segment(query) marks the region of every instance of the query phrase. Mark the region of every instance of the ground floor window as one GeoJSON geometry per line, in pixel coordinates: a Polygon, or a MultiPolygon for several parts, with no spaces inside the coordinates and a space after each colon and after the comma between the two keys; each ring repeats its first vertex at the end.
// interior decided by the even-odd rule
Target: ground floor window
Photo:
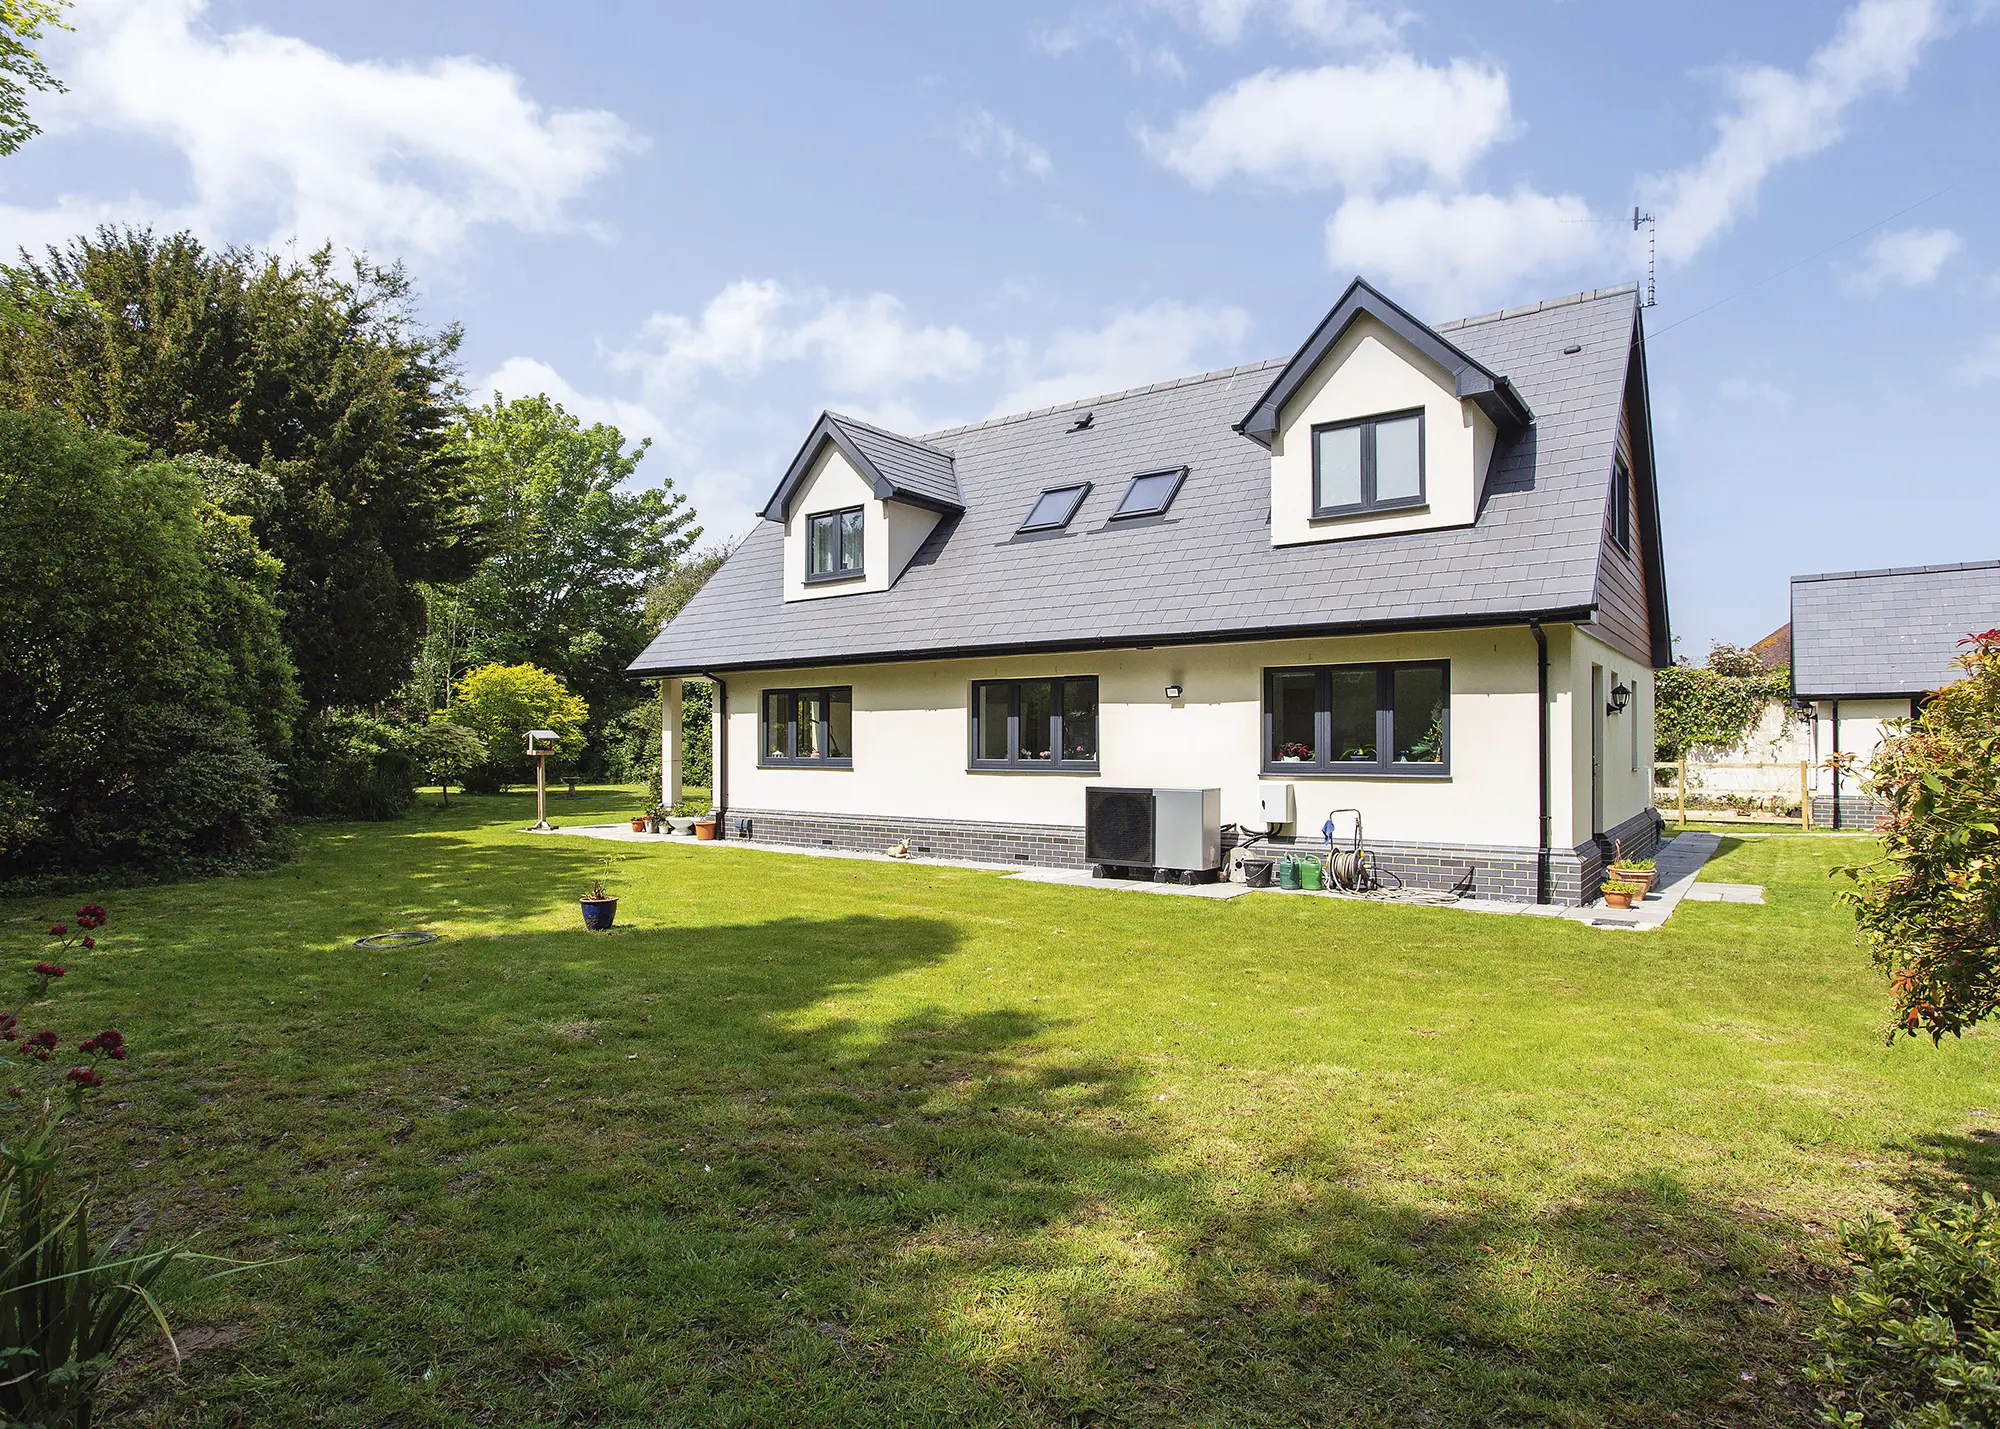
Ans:
{"type": "Polygon", "coordinates": [[[1399,662],[1380,664],[1282,668],[1265,671],[1263,767],[1266,773],[1438,777],[1449,773],[1449,667],[1447,662],[1399,662]]]}
{"type": "Polygon", "coordinates": [[[1065,677],[1061,678],[976,682],[972,688],[970,724],[970,764],[973,769],[1096,772],[1098,767],[1098,682],[1096,677],[1065,677]]]}
{"type": "Polygon", "coordinates": [[[812,689],[767,690],[762,693],[759,764],[766,767],[852,768],[852,702],[851,687],[828,687],[812,689]]]}

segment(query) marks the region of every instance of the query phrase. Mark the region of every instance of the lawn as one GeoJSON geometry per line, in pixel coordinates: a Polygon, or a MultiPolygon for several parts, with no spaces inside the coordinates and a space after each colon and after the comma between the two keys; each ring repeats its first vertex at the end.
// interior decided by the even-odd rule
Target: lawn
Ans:
{"type": "MultiPolygon", "coordinates": [[[[65,1029],[116,1023],[133,1043],[89,1164],[107,1199],[220,1252],[291,1259],[233,1282],[181,1289],[175,1314],[195,1350],[176,1380],[156,1347],[117,1380],[116,1402],[141,1424],[544,1425],[1801,1424],[1809,1411],[1793,1375],[1831,1272],[1836,1221],[1931,1186],[1983,1185],[1996,1168],[1992,1043],[1882,1046],[1882,998],[1824,873],[1868,844],[1824,837],[1728,840],[1707,877],[1767,885],[1769,907],[1686,903],[1660,935],[1611,934],[1561,922],[1256,894],[1231,903],[1011,883],[992,873],[522,835],[531,798],[427,802],[403,823],[313,827],[295,864],[260,875],[123,891],[95,886],[0,907],[8,948],[31,961],[36,925],[88,896],[111,909],[110,937],[59,988],[65,1029]],[[609,855],[621,905],[614,933],[584,934],[574,899],[609,855]],[[360,951],[355,936],[419,924],[445,936],[414,950],[360,951]]],[[[629,791],[550,801],[558,822],[607,821],[635,805],[629,791]]]]}

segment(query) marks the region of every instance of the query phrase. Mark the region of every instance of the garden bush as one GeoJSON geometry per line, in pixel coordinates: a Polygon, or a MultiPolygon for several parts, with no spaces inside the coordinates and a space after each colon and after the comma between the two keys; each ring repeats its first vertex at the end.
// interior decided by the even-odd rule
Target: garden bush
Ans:
{"type": "Polygon", "coordinates": [[[558,736],[553,761],[558,769],[583,753],[588,710],[584,700],[569,692],[560,677],[530,664],[489,664],[466,673],[458,682],[455,697],[444,717],[476,734],[486,745],[487,759],[464,774],[464,787],[473,792],[492,792],[526,776],[532,766],[525,753],[525,732],[538,727],[553,730],[558,736]]]}
{"type": "Polygon", "coordinates": [[[315,715],[301,725],[290,770],[290,792],[293,810],[309,817],[351,820],[385,820],[400,817],[413,803],[418,772],[413,732],[400,723],[360,711],[334,710],[315,715]]]}
{"type": "Polygon", "coordinates": [[[1812,1334],[1822,1354],[1805,1373],[1823,1400],[1822,1423],[1842,1429],[1956,1429],[2000,1425],[2000,1204],[1983,1195],[1977,1203],[1940,1205],[1915,1212],[1902,1225],[1874,1216],[1846,1230],[1846,1248],[1857,1270],[1849,1294],[1832,1298],[1829,1321],[1812,1334]]]}

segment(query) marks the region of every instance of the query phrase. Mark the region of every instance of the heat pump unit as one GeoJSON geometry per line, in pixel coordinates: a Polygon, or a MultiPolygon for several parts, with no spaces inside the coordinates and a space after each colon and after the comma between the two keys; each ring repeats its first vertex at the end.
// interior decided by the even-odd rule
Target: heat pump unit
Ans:
{"type": "Polygon", "coordinates": [[[1151,788],[1112,788],[1092,786],[1085,789],[1085,854],[1096,877],[1151,877],[1161,881],[1199,882],[1212,880],[1221,864],[1220,793],[1218,789],[1151,788]]]}

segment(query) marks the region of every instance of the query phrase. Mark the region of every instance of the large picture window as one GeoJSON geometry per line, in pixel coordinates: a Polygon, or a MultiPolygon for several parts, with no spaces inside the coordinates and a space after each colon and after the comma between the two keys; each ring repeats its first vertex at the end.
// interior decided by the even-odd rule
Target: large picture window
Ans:
{"type": "Polygon", "coordinates": [[[759,766],[768,767],[852,768],[852,700],[851,687],[829,687],[813,689],[763,691],[760,721],[759,766]]]}
{"type": "Polygon", "coordinates": [[[864,517],[862,508],[854,507],[843,510],[816,514],[807,517],[808,565],[806,579],[810,582],[860,577],[863,573],[863,543],[864,517]]]}
{"type": "Polygon", "coordinates": [[[1084,772],[1098,771],[1098,682],[1096,677],[1060,678],[978,682],[972,686],[970,760],[972,769],[1084,772]]]}
{"type": "Polygon", "coordinates": [[[1279,775],[1343,775],[1373,777],[1442,777],[1449,773],[1449,665],[1443,661],[1267,669],[1265,680],[1263,771],[1279,775]]]}
{"type": "Polygon", "coordinates": [[[1317,518],[1419,507],[1426,503],[1423,414],[1421,410],[1313,426],[1312,431],[1313,481],[1313,516],[1317,518]]]}

